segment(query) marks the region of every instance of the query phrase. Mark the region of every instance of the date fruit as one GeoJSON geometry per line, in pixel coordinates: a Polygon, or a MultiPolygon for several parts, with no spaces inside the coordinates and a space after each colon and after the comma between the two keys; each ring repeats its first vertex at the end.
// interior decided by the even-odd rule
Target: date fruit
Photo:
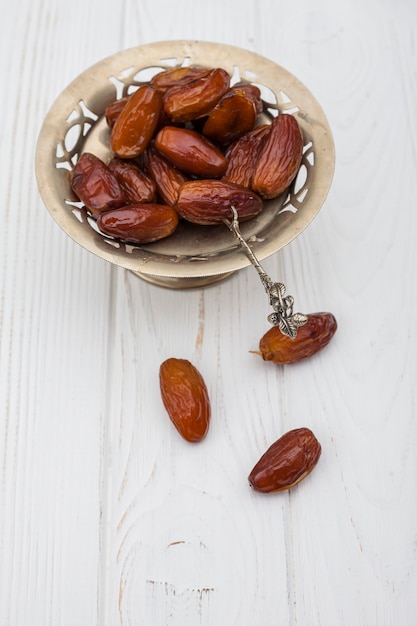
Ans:
{"type": "Polygon", "coordinates": [[[124,158],[135,158],[142,154],[153,136],[159,122],[161,116],[162,106],[162,94],[148,85],[142,85],[130,97],[118,116],[111,130],[111,136],[110,138],[111,148],[115,155],[124,158]]]}
{"type": "Polygon", "coordinates": [[[235,92],[239,93],[244,94],[254,103],[256,112],[258,114],[262,113],[263,109],[263,102],[261,96],[261,92],[259,88],[255,85],[250,83],[237,83],[230,88],[230,92],[235,92]]]}
{"type": "Polygon", "coordinates": [[[197,442],[202,440],[208,432],[211,415],[211,409],[207,387],[201,374],[191,362],[185,359],[169,358],[161,364],[159,372],[160,389],[162,401],[172,423],[183,438],[190,442],[197,442]]]}
{"type": "Polygon", "coordinates": [[[298,428],[288,432],[269,447],[256,464],[249,475],[248,479],[250,484],[256,491],[268,493],[286,490],[294,486],[306,477],[315,467],[321,454],[321,446],[312,431],[307,428],[298,428]]]}
{"type": "Polygon", "coordinates": [[[105,112],[105,118],[108,126],[111,130],[115,123],[121,112],[127,103],[129,96],[124,97],[115,101],[106,107],[105,112]]]}
{"type": "Polygon", "coordinates": [[[259,347],[262,358],[266,361],[271,361],[278,364],[288,364],[296,362],[313,355],[325,347],[330,341],[334,335],[337,329],[337,323],[333,314],[326,312],[309,314],[306,324],[298,328],[296,338],[292,339],[282,334],[278,326],[271,327],[264,335],[260,341],[259,347]]]}
{"type": "Polygon", "coordinates": [[[114,174],[106,164],[96,156],[85,151],[79,158],[70,175],[70,183],[72,190],[93,216],[97,217],[104,211],[117,208],[122,206],[126,203],[124,194],[114,174]]]}
{"type": "Polygon", "coordinates": [[[139,244],[154,242],[169,236],[176,230],[179,220],[178,215],[173,208],[166,205],[148,203],[142,204],[128,205],[118,209],[107,211],[101,214],[97,220],[97,224],[101,232],[105,234],[127,242],[139,244]]]}
{"type": "Polygon", "coordinates": [[[242,92],[229,90],[221,99],[209,114],[202,128],[202,133],[211,140],[220,144],[228,144],[235,141],[251,130],[255,126],[256,110],[253,100],[242,92]]]}
{"type": "Polygon", "coordinates": [[[257,158],[270,127],[269,125],[265,124],[256,127],[252,130],[233,143],[229,147],[225,154],[228,163],[226,173],[223,178],[223,180],[236,183],[244,186],[250,188],[255,165],[257,158]]]}
{"type": "Polygon", "coordinates": [[[181,86],[185,85],[197,79],[199,79],[207,75],[210,71],[208,68],[196,67],[192,67],[183,67],[168,69],[160,72],[151,78],[150,83],[152,87],[161,91],[165,91],[172,87],[181,86]]]}
{"type": "Polygon", "coordinates": [[[204,116],[210,112],[229,88],[230,84],[230,76],[223,68],[216,68],[211,70],[205,75],[184,85],[173,86],[164,93],[163,100],[163,106],[164,110],[174,123],[185,123],[204,116]]]}
{"type": "Polygon", "coordinates": [[[236,209],[240,221],[244,222],[256,216],[262,211],[263,205],[262,199],[252,191],[240,185],[212,179],[206,180],[192,180],[185,183],[180,187],[177,201],[175,207],[179,215],[184,219],[195,224],[212,225],[223,223],[224,219],[231,220],[233,216],[231,209],[232,205],[236,209]]]}
{"type": "Polygon", "coordinates": [[[170,206],[174,205],[178,197],[179,190],[182,184],[188,180],[187,176],[176,168],[164,158],[152,144],[146,149],[146,170],[155,183],[157,193],[162,202],[170,206]]]}
{"type": "Polygon", "coordinates": [[[176,167],[185,173],[203,178],[219,178],[225,174],[227,166],[227,162],[225,157],[221,151],[210,141],[194,130],[172,126],[166,126],[157,133],[155,140],[155,147],[176,167]]]}
{"type": "Polygon", "coordinates": [[[109,168],[114,174],[125,196],[126,200],[125,204],[152,203],[156,201],[156,186],[154,181],[142,171],[140,167],[133,162],[121,159],[117,157],[113,157],[108,164],[109,168]]]}
{"type": "Polygon", "coordinates": [[[256,162],[252,179],[251,188],[265,199],[275,198],[286,190],[294,179],[301,165],[303,149],[303,136],[296,120],[291,114],[280,114],[272,121],[269,131],[256,162]]]}

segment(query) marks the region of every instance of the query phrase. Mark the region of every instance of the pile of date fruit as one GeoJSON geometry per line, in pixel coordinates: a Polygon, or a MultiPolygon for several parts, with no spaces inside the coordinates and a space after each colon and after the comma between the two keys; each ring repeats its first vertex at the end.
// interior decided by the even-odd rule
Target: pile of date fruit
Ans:
{"type": "MultiPolygon", "coordinates": [[[[131,94],[110,104],[105,112],[110,138],[111,155],[107,163],[87,151],[82,153],[70,174],[70,187],[96,222],[102,234],[135,244],[150,243],[173,235],[180,220],[202,225],[216,225],[232,218],[231,207],[235,208],[240,222],[248,220],[261,213],[265,201],[276,197],[286,191],[300,168],[303,150],[303,136],[295,118],[288,114],[279,114],[268,124],[258,122],[264,106],[258,86],[242,82],[232,86],[229,74],[222,68],[181,67],[161,71],[131,94]]],[[[195,366],[186,359],[170,358],[161,364],[159,373],[161,397],[170,420],[183,438],[194,443],[201,441],[208,433],[211,417],[210,399],[204,379],[195,366]]],[[[250,485],[257,491],[266,493],[286,490],[297,484],[313,470],[321,455],[321,445],[310,429],[303,427],[287,432],[268,448],[255,465],[248,477],[250,485]]],[[[292,363],[311,356],[329,343],[338,327],[332,313],[310,314],[294,340],[284,336],[275,325],[260,339],[260,354],[264,360],[280,364],[292,363]]]]}
{"type": "Polygon", "coordinates": [[[246,221],[258,215],[263,209],[264,201],[279,196],[289,187],[300,167],[303,149],[303,137],[296,119],[290,114],[279,114],[269,123],[259,123],[263,107],[260,89],[255,85],[243,82],[231,85],[231,76],[222,68],[207,68],[191,66],[162,70],[130,95],[115,101],[106,108],[105,115],[110,134],[111,154],[107,162],[88,152],[82,153],[70,174],[71,189],[96,221],[100,233],[133,244],[151,243],[174,234],[180,220],[203,225],[217,225],[231,218],[231,205],[236,209],[239,221],[246,221]]]}

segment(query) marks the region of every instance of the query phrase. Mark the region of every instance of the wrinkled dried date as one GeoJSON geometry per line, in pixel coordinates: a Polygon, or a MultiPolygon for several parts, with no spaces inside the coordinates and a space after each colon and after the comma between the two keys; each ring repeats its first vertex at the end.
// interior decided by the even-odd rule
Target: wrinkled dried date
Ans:
{"type": "Polygon", "coordinates": [[[244,94],[250,99],[251,99],[255,107],[256,113],[258,114],[262,113],[263,109],[263,102],[261,98],[261,91],[256,85],[248,83],[238,83],[230,87],[230,91],[239,93],[244,94]]]}
{"type": "Polygon", "coordinates": [[[177,201],[175,207],[181,217],[190,222],[203,225],[215,225],[231,219],[231,205],[236,209],[240,221],[244,222],[256,216],[262,211],[263,205],[262,199],[258,195],[246,188],[236,184],[212,179],[206,180],[194,180],[186,182],[180,187],[177,201]]]}
{"type": "Polygon", "coordinates": [[[165,205],[147,203],[143,204],[130,205],[114,210],[107,211],[103,213],[98,217],[97,224],[100,230],[105,234],[122,240],[128,242],[141,244],[154,242],[169,236],[176,230],[179,220],[178,215],[173,208],[165,205]]]}
{"type": "Polygon", "coordinates": [[[265,199],[270,199],[278,196],[287,189],[295,177],[300,167],[303,150],[303,138],[298,123],[292,115],[286,114],[279,114],[272,122],[266,138],[259,153],[252,178],[251,187],[265,199]]]}
{"type": "Polygon", "coordinates": [[[129,96],[126,96],[115,101],[105,108],[105,116],[107,124],[111,130],[115,123],[121,112],[127,103],[129,96]]]}
{"type": "Polygon", "coordinates": [[[180,67],[165,70],[160,72],[151,78],[150,83],[151,86],[161,91],[165,91],[173,87],[183,86],[190,83],[195,80],[207,76],[210,71],[209,69],[200,67],[180,67]]]}
{"type": "Polygon", "coordinates": [[[152,143],[146,150],[146,170],[155,183],[157,193],[162,202],[170,206],[174,205],[178,197],[179,190],[182,184],[188,180],[187,175],[177,169],[162,156],[152,143]]]}
{"type": "Polygon", "coordinates": [[[172,422],[183,438],[190,442],[197,442],[203,439],[208,432],[211,415],[211,409],[207,387],[201,374],[191,362],[185,359],[169,358],[161,364],[159,374],[161,397],[165,408],[172,422]]]}
{"type": "Polygon", "coordinates": [[[107,165],[96,156],[87,152],[82,154],[70,174],[70,184],[72,189],[76,195],[91,213],[96,217],[104,211],[120,207],[126,203],[124,194],[114,174],[107,165]]]}
{"type": "Polygon", "coordinates": [[[108,165],[109,169],[113,172],[123,192],[126,199],[125,204],[148,203],[152,203],[156,201],[156,189],[155,182],[141,170],[141,168],[133,162],[114,157],[110,161],[108,165]]]}
{"type": "Polygon", "coordinates": [[[183,85],[173,86],[164,93],[163,100],[163,106],[164,110],[174,123],[184,123],[201,117],[209,113],[229,88],[230,84],[230,76],[223,68],[216,68],[211,70],[205,75],[183,85]]]}
{"type": "Polygon", "coordinates": [[[209,114],[202,128],[202,133],[211,140],[220,144],[227,144],[237,140],[246,133],[253,129],[257,113],[255,105],[252,99],[242,92],[229,90],[212,110],[209,114]]]}
{"type": "Polygon", "coordinates": [[[281,333],[280,329],[276,326],[271,327],[260,340],[259,349],[264,360],[280,364],[288,364],[296,362],[309,357],[313,355],[325,347],[330,341],[334,335],[337,329],[337,323],[333,314],[326,312],[321,312],[308,315],[307,323],[298,328],[296,339],[291,339],[281,333]]]}
{"type": "Polygon", "coordinates": [[[269,130],[269,125],[265,125],[258,126],[233,143],[226,152],[226,158],[228,163],[226,172],[222,180],[236,183],[246,187],[250,188],[256,161],[263,142],[269,130]]]}
{"type": "Polygon", "coordinates": [[[111,130],[111,148],[115,155],[124,158],[134,158],[142,154],[149,143],[156,129],[160,119],[162,108],[162,96],[160,92],[147,85],[142,85],[131,95],[118,116],[111,130]]]}
{"type": "Polygon", "coordinates": [[[321,454],[321,446],[312,431],[307,428],[298,428],[288,432],[269,447],[256,464],[249,475],[248,479],[251,486],[257,491],[268,493],[286,490],[294,486],[306,477],[315,467],[321,454]]]}
{"type": "Polygon", "coordinates": [[[155,146],[172,164],[185,173],[203,178],[219,178],[225,174],[227,167],[227,162],[225,157],[221,151],[210,141],[194,130],[171,126],[166,126],[157,133],[155,140],[155,146]]]}

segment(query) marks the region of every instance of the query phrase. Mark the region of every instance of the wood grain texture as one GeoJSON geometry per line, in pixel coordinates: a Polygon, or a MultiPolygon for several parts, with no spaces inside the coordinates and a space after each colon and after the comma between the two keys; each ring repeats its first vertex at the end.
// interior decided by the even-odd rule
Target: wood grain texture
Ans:
{"type": "Polygon", "coordinates": [[[215,0],[197,5],[189,0],[125,0],[122,4],[24,0],[9,7],[0,27],[0,73],[6,94],[2,99],[0,188],[2,192],[0,243],[0,624],[7,626],[75,626],[255,625],[370,626],[414,624],[417,620],[416,404],[416,231],[417,99],[416,16],[412,1],[354,0],[285,3],[280,0],[215,0]],[[257,353],[259,338],[267,329],[268,303],[256,273],[251,267],[212,287],[179,292],[156,287],[89,254],[73,242],[54,224],[39,198],[34,173],[35,142],[46,111],[65,86],[83,70],[120,49],[167,39],[201,39],[241,46],[267,56],[291,71],[310,88],[328,115],[336,144],[336,173],[324,207],[303,235],[263,264],[273,278],[285,282],[300,311],[332,311],[340,327],[328,347],[307,361],[285,367],[263,362],[257,353]],[[171,356],[191,359],[205,377],[212,403],[212,424],[206,440],[194,446],[182,440],[168,419],[159,394],[159,363],[171,356]],[[246,478],[260,456],[283,432],[302,425],[313,429],[324,450],[314,473],[290,492],[266,496],[252,492],[246,478]]]}

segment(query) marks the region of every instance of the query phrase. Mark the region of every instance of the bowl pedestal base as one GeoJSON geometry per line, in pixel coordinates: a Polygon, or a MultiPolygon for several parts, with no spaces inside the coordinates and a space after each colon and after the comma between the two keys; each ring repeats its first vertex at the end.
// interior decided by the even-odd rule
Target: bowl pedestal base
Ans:
{"type": "Polygon", "coordinates": [[[174,277],[163,277],[146,274],[132,270],[129,271],[142,280],[157,286],[167,288],[180,290],[181,289],[194,289],[206,287],[220,282],[227,279],[235,273],[234,271],[211,276],[193,277],[182,277],[178,278],[174,277]]]}

